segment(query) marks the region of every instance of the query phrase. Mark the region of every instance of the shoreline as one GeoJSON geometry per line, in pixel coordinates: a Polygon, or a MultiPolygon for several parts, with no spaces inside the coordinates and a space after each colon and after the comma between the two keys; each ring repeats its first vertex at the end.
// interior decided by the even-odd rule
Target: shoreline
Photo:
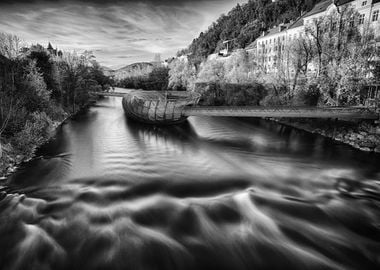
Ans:
{"type": "MultiPolygon", "coordinates": [[[[362,151],[367,152],[380,153],[380,126],[375,124],[363,121],[359,122],[340,121],[315,119],[313,120],[307,119],[263,118],[277,123],[313,134],[317,134],[335,141],[340,142],[362,151]]],[[[10,175],[14,173],[22,163],[27,162],[34,158],[37,149],[44,144],[54,138],[57,129],[66,122],[90,107],[95,102],[90,100],[90,102],[75,112],[66,116],[60,121],[53,122],[49,136],[39,144],[33,146],[33,150],[27,156],[22,156],[16,152],[9,154],[10,160],[6,165],[4,171],[0,177],[0,185],[6,181],[10,175]]]]}
{"type": "Polygon", "coordinates": [[[380,153],[380,126],[373,123],[363,121],[361,122],[351,122],[327,120],[312,120],[312,121],[305,119],[281,119],[269,118],[269,120],[294,128],[314,134],[317,134],[329,139],[346,144],[358,150],[370,153],[380,153]]]}
{"type": "MultiPolygon", "coordinates": [[[[36,145],[33,145],[33,150],[29,153],[27,155],[23,156],[19,153],[17,151],[13,151],[13,153],[8,154],[9,159],[10,159],[8,163],[4,165],[5,169],[1,172],[0,179],[0,185],[3,185],[7,181],[8,177],[15,173],[21,164],[27,162],[31,160],[35,157],[36,151],[37,149],[54,138],[55,135],[58,128],[74,117],[90,107],[94,102],[90,101],[89,103],[80,108],[75,112],[71,114],[66,115],[62,120],[53,122],[49,136],[44,140],[40,143],[36,145]]],[[[4,151],[1,152],[4,154],[4,151]]],[[[2,147],[1,145],[0,143],[0,147],[2,147]]]]}

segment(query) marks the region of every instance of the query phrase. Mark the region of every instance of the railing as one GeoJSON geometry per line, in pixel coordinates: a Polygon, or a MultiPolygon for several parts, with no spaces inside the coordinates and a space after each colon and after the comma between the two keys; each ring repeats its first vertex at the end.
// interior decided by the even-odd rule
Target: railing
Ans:
{"type": "Polygon", "coordinates": [[[89,92],[89,94],[100,96],[109,96],[120,97],[124,97],[126,94],[127,93],[117,92],[89,92]]]}
{"type": "Polygon", "coordinates": [[[197,107],[190,107],[184,108],[183,113],[186,116],[218,116],[241,117],[272,117],[279,118],[283,117],[290,118],[339,118],[362,119],[378,119],[379,117],[378,113],[374,110],[362,107],[272,107],[250,106],[245,106],[241,107],[237,106],[199,106],[197,107]]]}

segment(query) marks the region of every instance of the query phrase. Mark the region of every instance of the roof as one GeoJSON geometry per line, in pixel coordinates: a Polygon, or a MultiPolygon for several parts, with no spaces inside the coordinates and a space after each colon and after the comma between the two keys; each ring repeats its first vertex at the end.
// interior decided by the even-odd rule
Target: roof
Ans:
{"type": "Polygon", "coordinates": [[[306,16],[301,16],[303,17],[298,18],[295,22],[288,27],[288,29],[291,29],[299,27],[304,25],[304,17],[306,16]]]}
{"type": "Polygon", "coordinates": [[[255,49],[257,46],[257,40],[254,41],[244,48],[247,50],[255,49]]]}
{"type": "MultiPolygon", "coordinates": [[[[311,16],[322,12],[326,11],[328,7],[332,4],[333,4],[333,1],[331,0],[326,0],[324,1],[323,1],[314,6],[314,8],[312,10],[305,14],[305,17],[311,16]]],[[[350,1],[345,0],[348,2],[350,1]]]]}
{"type": "MultiPolygon", "coordinates": [[[[333,4],[335,4],[337,5],[338,6],[344,5],[348,3],[355,1],[353,0],[337,0],[336,3],[335,2],[334,0],[325,0],[315,5],[312,10],[307,13],[306,13],[305,17],[310,16],[326,11],[329,6],[333,4]]],[[[373,3],[380,2],[380,0],[373,0],[373,3]]]]}
{"type": "Polygon", "coordinates": [[[277,34],[283,32],[287,29],[290,24],[288,23],[286,24],[278,25],[274,27],[273,27],[267,31],[264,37],[266,37],[277,34]],[[279,29],[281,29],[280,26],[283,26],[282,30],[279,29]]]}
{"type": "Polygon", "coordinates": [[[49,43],[47,49],[53,49],[53,48],[50,42],[49,43]]]}
{"type": "MultiPolygon", "coordinates": [[[[337,4],[339,5],[343,5],[353,1],[354,0],[338,0],[337,4]]],[[[376,0],[374,0],[373,3],[376,3],[376,0]]]]}

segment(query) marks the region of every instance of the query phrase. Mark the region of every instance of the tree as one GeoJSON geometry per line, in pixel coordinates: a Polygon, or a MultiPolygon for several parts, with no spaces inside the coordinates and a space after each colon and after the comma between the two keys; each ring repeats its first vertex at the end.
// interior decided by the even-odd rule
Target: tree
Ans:
{"type": "Polygon", "coordinates": [[[179,57],[181,58],[177,58],[170,63],[169,68],[170,68],[169,73],[169,88],[176,90],[193,90],[194,88],[194,83],[196,79],[196,70],[194,66],[192,66],[190,62],[184,57],[179,57]]]}
{"type": "Polygon", "coordinates": [[[338,7],[338,9],[330,14],[314,21],[313,25],[306,27],[306,33],[312,40],[312,46],[315,56],[313,60],[316,64],[317,68],[317,75],[319,88],[323,97],[323,102],[334,105],[341,104],[358,104],[359,100],[359,90],[367,83],[367,79],[371,72],[371,59],[375,59],[377,54],[376,47],[369,41],[373,39],[373,30],[362,26],[358,24],[358,13],[350,6],[338,7]]]}
{"type": "Polygon", "coordinates": [[[37,66],[36,61],[28,61],[24,69],[23,87],[25,94],[24,93],[25,99],[25,106],[29,112],[41,111],[45,109],[49,106],[51,91],[49,91],[43,77],[43,72],[42,74],[37,66]]]}
{"type": "Polygon", "coordinates": [[[20,51],[22,44],[22,42],[20,38],[15,35],[4,33],[0,33],[0,55],[2,55],[9,59],[14,59],[18,56],[20,55],[20,51]]]}
{"type": "Polygon", "coordinates": [[[203,62],[200,68],[200,70],[197,77],[197,81],[200,82],[222,82],[224,81],[225,71],[224,63],[222,61],[216,60],[209,60],[204,62],[203,62]]]}

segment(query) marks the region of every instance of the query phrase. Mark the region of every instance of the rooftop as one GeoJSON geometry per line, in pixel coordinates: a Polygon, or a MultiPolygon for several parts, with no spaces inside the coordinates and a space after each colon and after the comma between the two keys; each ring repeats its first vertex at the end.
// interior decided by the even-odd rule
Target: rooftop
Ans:
{"type": "Polygon", "coordinates": [[[281,24],[273,27],[266,32],[264,36],[266,37],[277,34],[283,32],[289,27],[290,23],[286,23],[288,24],[281,24]]]}
{"type": "MultiPolygon", "coordinates": [[[[335,2],[332,0],[327,0],[323,1],[314,6],[314,8],[312,10],[305,14],[305,17],[311,16],[319,13],[322,12],[326,11],[329,6],[335,2]]],[[[343,1],[338,1],[341,2],[351,2],[348,0],[341,0],[343,1]]]]}
{"type": "Polygon", "coordinates": [[[245,49],[247,50],[251,50],[256,48],[257,46],[257,40],[254,41],[247,46],[246,47],[245,49]]]}
{"type": "Polygon", "coordinates": [[[288,29],[293,29],[304,25],[304,17],[306,16],[301,16],[303,17],[298,18],[295,22],[288,27],[288,29]]]}

